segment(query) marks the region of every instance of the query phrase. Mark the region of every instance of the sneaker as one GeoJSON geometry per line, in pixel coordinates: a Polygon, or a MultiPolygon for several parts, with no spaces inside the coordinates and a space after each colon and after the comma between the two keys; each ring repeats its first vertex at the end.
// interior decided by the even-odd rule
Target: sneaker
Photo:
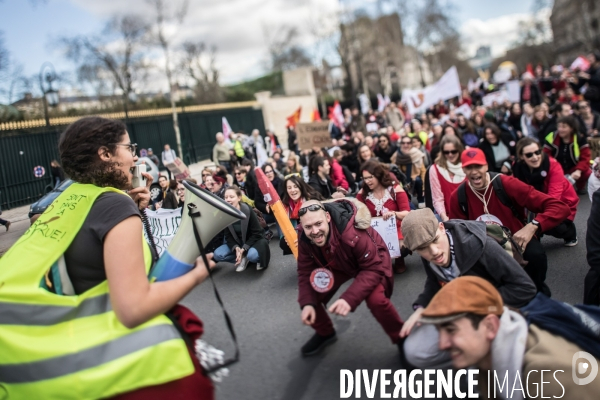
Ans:
{"type": "Polygon", "coordinates": [[[574,239],[569,241],[565,240],[564,242],[564,246],[567,247],[573,247],[577,245],[578,243],[578,239],[576,238],[574,239]]]}
{"type": "Polygon", "coordinates": [[[425,207],[425,203],[418,203],[418,208],[420,209],[424,209],[425,207]]]}
{"type": "Polygon", "coordinates": [[[247,266],[248,262],[248,258],[247,257],[243,257],[236,269],[236,272],[241,272],[245,270],[247,266]]]}
{"type": "Polygon", "coordinates": [[[257,263],[256,266],[256,270],[258,271],[266,269],[268,266],[269,265],[265,266],[264,266],[259,263],[257,263]]]}
{"type": "Polygon", "coordinates": [[[301,352],[303,356],[311,356],[317,354],[323,350],[327,346],[334,343],[338,339],[335,332],[328,336],[323,336],[316,334],[301,348],[301,352]]]}
{"type": "Polygon", "coordinates": [[[5,226],[6,230],[7,231],[8,231],[11,224],[11,222],[9,221],[7,221],[5,226]]]}

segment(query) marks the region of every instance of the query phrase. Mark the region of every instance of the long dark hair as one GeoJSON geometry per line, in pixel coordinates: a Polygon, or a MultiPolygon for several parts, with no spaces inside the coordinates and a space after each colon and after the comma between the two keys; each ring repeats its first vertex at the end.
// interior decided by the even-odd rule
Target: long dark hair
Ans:
{"type": "MultiPolygon", "coordinates": [[[[360,175],[362,178],[364,170],[368,172],[377,179],[380,184],[385,188],[392,186],[394,182],[390,176],[389,171],[383,164],[377,161],[367,161],[361,166],[360,175]]],[[[363,182],[362,189],[364,195],[367,195],[371,190],[365,182],[363,182]]]]}
{"type": "Polygon", "coordinates": [[[102,161],[98,153],[101,148],[106,148],[111,154],[115,154],[117,149],[116,144],[121,141],[126,132],[126,125],[119,121],[98,117],[84,117],[71,124],[61,135],[59,141],[59,150],[61,162],[64,170],[74,181],[86,184],[91,184],[101,187],[114,187],[120,189],[126,189],[129,182],[124,173],[117,168],[119,164],[115,162],[102,161]]]}
{"type": "Polygon", "coordinates": [[[325,200],[322,195],[309,185],[304,182],[299,176],[293,175],[288,177],[284,181],[283,188],[282,203],[286,206],[288,205],[291,199],[287,191],[287,183],[291,181],[299,188],[301,194],[301,198],[308,200],[317,200],[321,201],[325,200]]]}

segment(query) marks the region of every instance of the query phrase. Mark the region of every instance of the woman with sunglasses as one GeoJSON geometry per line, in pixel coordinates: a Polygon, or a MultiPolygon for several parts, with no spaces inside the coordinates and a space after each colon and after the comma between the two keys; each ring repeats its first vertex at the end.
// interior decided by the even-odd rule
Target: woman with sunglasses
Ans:
{"type": "Polygon", "coordinates": [[[244,190],[247,173],[247,171],[245,167],[239,166],[235,168],[234,173],[234,184],[238,186],[243,192],[244,190]]]}
{"type": "Polygon", "coordinates": [[[225,230],[225,244],[223,244],[214,251],[214,260],[217,262],[230,262],[236,265],[236,272],[243,272],[249,264],[255,264],[257,270],[261,270],[265,269],[269,266],[270,258],[270,251],[268,242],[264,236],[264,232],[259,222],[258,218],[250,206],[242,202],[242,192],[238,187],[234,186],[226,188],[224,195],[225,201],[244,213],[247,219],[237,221],[230,225],[225,230]]]}
{"type": "Polygon", "coordinates": [[[29,235],[25,234],[1,259],[0,279],[3,283],[0,299],[4,311],[19,305],[12,327],[7,330],[6,321],[0,323],[3,353],[2,365],[11,362],[7,355],[30,372],[26,380],[13,384],[3,379],[3,390],[9,397],[26,398],[35,392],[49,398],[112,398],[129,399],[171,398],[175,392],[182,398],[214,398],[211,380],[204,374],[192,347],[185,344],[199,337],[198,332],[190,333],[181,323],[180,330],[174,325],[184,317],[188,325],[203,326],[196,316],[177,303],[208,277],[207,267],[199,258],[191,271],[175,279],[151,283],[148,278],[153,259],[151,247],[144,240],[141,213],[149,204],[152,176],[146,173],[147,186],[132,189],[133,169],[138,158],[125,126],[122,122],[98,117],[84,117],[71,124],[61,135],[59,142],[60,159],[65,171],[75,182],[57,198],[57,203],[66,207],[51,207],[35,222],[29,235]],[[91,357],[92,364],[79,360],[90,360],[89,350],[114,348],[109,357],[91,357]],[[68,308],[74,311],[58,317],[40,310],[68,308]],[[40,223],[50,231],[63,233],[60,239],[39,233],[40,223]],[[44,317],[44,324],[36,323],[35,315],[44,317]],[[54,264],[57,259],[64,260],[64,268],[54,264]],[[36,312],[22,311],[34,307],[36,312]]]}
{"type": "MultiPolygon", "coordinates": [[[[300,176],[296,175],[292,175],[285,178],[284,185],[285,190],[284,191],[281,199],[292,224],[295,228],[299,223],[299,217],[298,212],[304,202],[311,200],[317,200],[322,201],[324,200],[323,196],[302,180],[300,176]]],[[[286,242],[284,236],[280,240],[280,247],[283,251],[284,255],[292,254],[291,250],[286,242]]]]}
{"type": "Polygon", "coordinates": [[[419,208],[425,208],[425,199],[423,189],[423,183],[425,179],[426,170],[424,162],[425,155],[419,150],[413,147],[411,138],[407,136],[401,138],[400,144],[401,144],[395,161],[400,170],[410,181],[414,195],[417,196],[418,204],[419,208]]]}
{"type": "Polygon", "coordinates": [[[201,175],[202,179],[202,182],[200,186],[205,189],[210,190],[206,184],[206,180],[209,178],[212,178],[213,172],[210,168],[211,167],[205,167],[202,171],[201,175]]]}
{"type": "Polygon", "coordinates": [[[461,141],[455,136],[444,136],[440,142],[440,151],[434,163],[429,170],[429,182],[434,210],[444,222],[449,220],[448,213],[450,209],[450,198],[453,191],[457,189],[464,180],[466,176],[462,168],[461,155],[464,147],[461,141]]]}
{"type": "Polygon", "coordinates": [[[576,193],[573,186],[565,177],[561,166],[554,158],[549,156],[543,152],[538,142],[533,138],[528,137],[520,140],[517,144],[517,154],[518,160],[513,167],[513,173],[514,177],[531,186],[537,190],[550,196],[559,199],[564,203],[569,206],[571,212],[567,219],[559,225],[551,230],[543,233],[551,236],[564,239],[564,246],[571,247],[577,245],[577,236],[576,227],[573,222],[576,215],[579,198],[576,193]]]}
{"type": "MultiPolygon", "coordinates": [[[[401,231],[401,227],[402,219],[410,212],[410,204],[406,193],[399,184],[391,179],[388,169],[381,163],[374,161],[369,161],[361,166],[361,175],[363,179],[362,189],[358,193],[356,198],[367,206],[370,212],[372,217],[381,217],[385,220],[392,218],[398,220],[396,224],[398,233],[399,247],[401,250],[403,243],[403,237],[401,231]]],[[[406,267],[403,256],[395,259],[394,272],[399,274],[406,271],[406,267]]]]}

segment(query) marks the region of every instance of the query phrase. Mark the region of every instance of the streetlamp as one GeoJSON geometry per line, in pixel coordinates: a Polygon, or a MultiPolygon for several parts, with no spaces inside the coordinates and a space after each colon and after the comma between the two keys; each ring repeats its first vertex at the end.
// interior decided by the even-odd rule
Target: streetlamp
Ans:
{"type": "Polygon", "coordinates": [[[58,79],[55,70],[53,66],[50,62],[45,62],[42,66],[40,70],[39,78],[40,88],[43,94],[42,102],[43,100],[44,111],[46,126],[50,126],[50,122],[48,112],[48,106],[53,107],[58,106],[59,99],[58,92],[53,88],[52,83],[58,79]]]}

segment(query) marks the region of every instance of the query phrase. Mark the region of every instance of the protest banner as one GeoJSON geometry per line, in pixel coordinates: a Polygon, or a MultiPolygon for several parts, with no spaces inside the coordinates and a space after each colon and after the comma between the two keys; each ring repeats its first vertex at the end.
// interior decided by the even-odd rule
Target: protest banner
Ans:
{"type": "Polygon", "coordinates": [[[174,176],[174,179],[182,180],[191,176],[190,170],[178,156],[173,162],[174,163],[169,163],[165,165],[174,176]]]}
{"type": "Polygon", "coordinates": [[[466,103],[455,109],[455,113],[456,115],[460,114],[464,115],[467,120],[471,118],[472,112],[472,110],[470,106],[466,103]]]}
{"type": "Polygon", "coordinates": [[[375,217],[371,219],[371,227],[378,232],[383,239],[387,246],[389,251],[392,258],[396,258],[401,256],[399,244],[396,218],[389,218],[387,221],[382,218],[384,217],[375,217]]]}
{"type": "MultiPolygon", "coordinates": [[[[145,211],[159,256],[166,250],[177,232],[181,221],[181,208],[173,210],[169,209],[161,209],[154,211],[147,209],[145,211]]],[[[148,239],[144,229],[144,234],[148,242],[150,242],[148,239]]]]}
{"type": "Polygon", "coordinates": [[[492,107],[494,102],[496,102],[501,105],[504,101],[509,100],[508,92],[504,90],[500,90],[502,91],[498,91],[490,93],[483,97],[482,101],[484,106],[488,107],[492,107]]]}
{"type": "Polygon", "coordinates": [[[423,111],[428,108],[436,104],[441,100],[447,100],[461,95],[461,88],[457,71],[454,65],[435,83],[419,90],[412,90],[406,89],[402,91],[402,97],[401,102],[406,104],[410,113],[412,114],[423,111]]]}
{"type": "Polygon", "coordinates": [[[512,80],[507,82],[506,82],[505,86],[506,92],[507,90],[508,99],[513,103],[519,103],[520,101],[520,88],[521,90],[520,84],[518,80],[512,80]]]}
{"type": "Polygon", "coordinates": [[[329,147],[331,144],[331,137],[329,131],[329,120],[309,123],[299,123],[296,127],[299,149],[302,150],[309,150],[315,147],[321,148],[324,147],[329,147]]]}

